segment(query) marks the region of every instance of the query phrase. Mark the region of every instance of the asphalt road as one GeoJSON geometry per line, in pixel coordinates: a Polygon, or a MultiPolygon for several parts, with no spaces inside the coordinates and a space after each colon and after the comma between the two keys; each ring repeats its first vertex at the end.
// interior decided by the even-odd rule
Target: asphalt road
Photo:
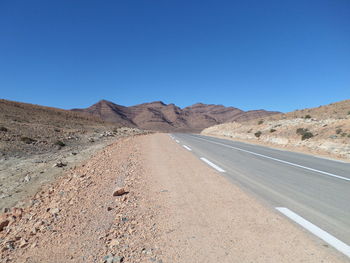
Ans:
{"type": "Polygon", "coordinates": [[[284,207],[289,209],[323,230],[345,243],[350,245],[350,163],[346,163],[293,152],[278,150],[260,146],[205,136],[190,134],[173,134],[180,144],[188,147],[199,158],[205,158],[225,171],[221,173],[243,189],[253,194],[267,204],[273,207],[284,207]]]}

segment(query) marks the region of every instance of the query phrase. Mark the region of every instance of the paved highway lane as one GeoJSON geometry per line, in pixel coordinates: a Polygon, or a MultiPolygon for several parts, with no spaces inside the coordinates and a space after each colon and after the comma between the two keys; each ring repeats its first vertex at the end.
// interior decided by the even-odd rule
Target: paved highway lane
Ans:
{"type": "Polygon", "coordinates": [[[282,207],[292,211],[336,238],[345,243],[345,250],[349,250],[350,238],[350,164],[338,161],[325,159],[303,154],[273,149],[255,145],[193,134],[174,134],[175,139],[187,147],[196,155],[204,161],[211,163],[221,169],[222,174],[273,207],[282,207]]]}

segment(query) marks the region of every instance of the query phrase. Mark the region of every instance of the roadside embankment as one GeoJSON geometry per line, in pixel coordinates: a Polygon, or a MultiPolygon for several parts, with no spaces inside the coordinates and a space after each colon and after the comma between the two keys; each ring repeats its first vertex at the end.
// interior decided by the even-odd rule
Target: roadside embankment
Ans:
{"type": "Polygon", "coordinates": [[[257,120],[244,123],[228,123],[214,126],[204,129],[200,134],[221,137],[229,139],[258,144],[290,150],[314,154],[344,160],[350,160],[350,115],[341,119],[330,119],[303,118],[272,120],[257,120]]]}

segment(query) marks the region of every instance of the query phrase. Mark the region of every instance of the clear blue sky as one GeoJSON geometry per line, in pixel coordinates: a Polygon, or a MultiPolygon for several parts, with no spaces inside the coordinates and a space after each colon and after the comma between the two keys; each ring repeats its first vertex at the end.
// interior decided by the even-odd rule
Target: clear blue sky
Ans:
{"type": "Polygon", "coordinates": [[[312,107],[350,98],[350,0],[246,0],[242,1],[198,0],[157,0],[65,1],[12,0],[0,2],[0,98],[63,108],[86,107],[103,98],[124,105],[129,105],[158,100],[176,104],[182,107],[198,102],[221,104],[238,107],[245,110],[262,108],[271,110],[290,111],[300,108],[312,107]]]}

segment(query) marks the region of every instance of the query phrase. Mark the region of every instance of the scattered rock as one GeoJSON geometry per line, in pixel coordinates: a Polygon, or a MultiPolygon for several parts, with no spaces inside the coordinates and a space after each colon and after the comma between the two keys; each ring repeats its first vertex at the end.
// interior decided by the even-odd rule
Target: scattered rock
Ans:
{"type": "Polygon", "coordinates": [[[24,239],[21,239],[20,244],[19,242],[19,247],[22,248],[28,245],[28,241],[24,239]]]}
{"type": "Polygon", "coordinates": [[[125,194],[127,194],[127,193],[124,188],[120,187],[121,188],[118,188],[114,191],[113,196],[121,196],[125,194]]]}
{"type": "Polygon", "coordinates": [[[10,212],[10,208],[5,208],[7,207],[3,208],[3,213],[7,213],[10,212]]]}
{"type": "Polygon", "coordinates": [[[5,227],[9,225],[10,221],[6,218],[2,218],[1,220],[0,218],[0,231],[3,231],[5,227]]]}
{"type": "Polygon", "coordinates": [[[6,248],[10,250],[14,250],[15,248],[14,241],[8,241],[6,244],[6,248]]]}
{"type": "Polygon", "coordinates": [[[120,243],[118,239],[112,239],[110,243],[109,242],[110,247],[113,247],[119,245],[120,243]]]}
{"type": "Polygon", "coordinates": [[[12,207],[11,214],[12,216],[17,219],[22,217],[23,213],[23,209],[22,208],[14,207],[13,209],[12,207]]]}
{"type": "Polygon", "coordinates": [[[67,166],[67,164],[62,162],[63,161],[61,161],[57,162],[57,163],[52,166],[54,167],[63,167],[67,166]]]}
{"type": "Polygon", "coordinates": [[[105,263],[119,263],[123,261],[123,257],[118,256],[114,256],[111,254],[108,255],[103,258],[104,262],[105,263]]]}
{"type": "Polygon", "coordinates": [[[31,176],[30,175],[26,175],[23,180],[25,181],[23,182],[29,182],[31,180],[31,176]]]}
{"type": "Polygon", "coordinates": [[[54,208],[49,210],[51,214],[53,214],[54,215],[59,213],[60,211],[60,209],[58,208],[54,208]]]}

